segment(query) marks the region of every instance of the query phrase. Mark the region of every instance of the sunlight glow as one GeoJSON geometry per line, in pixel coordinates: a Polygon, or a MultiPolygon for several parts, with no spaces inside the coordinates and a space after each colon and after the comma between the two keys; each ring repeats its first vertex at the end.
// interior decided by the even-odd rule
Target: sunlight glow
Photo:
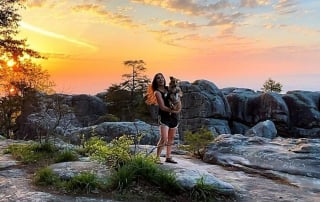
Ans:
{"type": "Polygon", "coordinates": [[[54,38],[60,39],[65,41],[69,42],[86,47],[90,48],[94,50],[95,50],[98,48],[94,46],[84,42],[71,38],[68,37],[63,35],[48,31],[42,29],[31,25],[24,22],[21,22],[19,23],[22,28],[30,30],[34,32],[40,33],[40,34],[54,38]]]}
{"type": "Polygon", "coordinates": [[[14,87],[11,87],[9,91],[11,95],[15,94],[15,90],[14,87]]]}
{"type": "Polygon", "coordinates": [[[10,61],[7,61],[7,66],[9,67],[13,67],[15,64],[16,63],[12,60],[8,60],[10,61]]]}

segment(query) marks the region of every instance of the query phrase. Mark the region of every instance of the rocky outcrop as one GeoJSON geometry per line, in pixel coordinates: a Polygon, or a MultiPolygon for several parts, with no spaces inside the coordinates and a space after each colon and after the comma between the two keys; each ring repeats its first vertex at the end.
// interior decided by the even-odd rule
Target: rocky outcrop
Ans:
{"type": "MultiPolygon", "coordinates": [[[[214,83],[206,80],[198,80],[192,83],[184,81],[179,84],[183,92],[182,103],[182,110],[180,114],[179,136],[180,140],[184,140],[184,133],[187,131],[195,132],[204,127],[212,131],[215,135],[224,134],[243,134],[247,133],[249,129],[260,122],[268,120],[273,121],[278,135],[285,137],[295,137],[320,138],[320,92],[296,91],[291,91],[285,94],[256,92],[250,89],[240,88],[230,88],[218,89],[214,83]]],[[[27,138],[35,134],[39,134],[44,136],[49,133],[53,133],[67,135],[84,133],[87,137],[94,128],[98,134],[109,139],[125,134],[132,134],[135,129],[129,124],[117,123],[102,123],[98,122],[99,118],[107,113],[106,106],[102,99],[96,96],[82,95],[65,95],[59,94],[44,96],[46,95],[36,94],[35,99],[27,100],[22,111],[21,115],[17,120],[19,128],[15,133],[18,138],[27,138]]],[[[150,111],[153,116],[153,120],[156,120],[156,114],[157,110],[156,106],[151,106],[150,111]]],[[[147,129],[143,131],[147,133],[151,132],[153,137],[158,131],[147,129]]],[[[143,143],[149,144],[156,142],[151,138],[143,143]]],[[[152,124],[143,127],[152,128],[152,124]]]]}
{"type": "Polygon", "coordinates": [[[134,137],[139,140],[139,144],[149,144],[154,145],[157,143],[159,135],[159,127],[152,125],[146,123],[142,121],[138,121],[134,122],[106,122],[96,125],[77,129],[72,132],[68,135],[69,140],[70,138],[71,143],[78,144],[81,142],[81,138],[89,139],[90,137],[95,136],[102,137],[105,141],[109,142],[114,139],[123,135],[126,135],[134,137]]]}
{"type": "Polygon", "coordinates": [[[256,136],[248,137],[238,134],[236,135],[224,134],[216,138],[215,141],[208,146],[204,155],[204,161],[208,163],[230,166],[249,172],[255,172],[264,175],[270,175],[284,179],[286,174],[297,176],[316,178],[319,183],[320,181],[320,171],[317,165],[320,165],[320,158],[319,160],[318,155],[320,144],[320,139],[291,139],[278,137],[271,140],[270,139],[256,136]]]}
{"type": "Polygon", "coordinates": [[[298,91],[290,91],[286,94],[282,96],[287,105],[289,109],[290,113],[290,119],[291,125],[289,133],[295,137],[299,137],[320,138],[320,92],[298,91]]]}
{"type": "MultiPolygon", "coordinates": [[[[252,153],[255,148],[261,148],[268,144],[272,147],[267,147],[264,153],[261,153],[260,157],[267,162],[268,158],[268,154],[271,155],[267,150],[272,149],[278,153],[284,151],[288,152],[299,153],[306,159],[319,151],[319,145],[313,140],[310,142],[303,139],[292,139],[274,138],[271,143],[269,138],[264,140],[270,143],[263,144],[259,147],[258,142],[262,143],[261,138],[255,140],[253,137],[235,136],[229,136],[221,135],[219,145],[220,151],[212,150],[212,153],[217,152],[221,155],[221,160],[225,159],[229,161],[229,165],[235,165],[228,170],[228,164],[221,165],[204,162],[185,155],[177,155],[174,148],[173,158],[179,163],[175,164],[165,163],[159,166],[172,170],[175,175],[178,182],[186,189],[192,190],[196,183],[202,183],[205,185],[210,185],[214,188],[216,192],[229,195],[235,193],[235,201],[239,202],[258,201],[264,202],[271,201],[294,201],[313,202],[318,201],[320,196],[319,183],[319,178],[307,177],[300,175],[287,174],[279,172],[275,170],[266,170],[262,169],[259,173],[259,168],[250,168],[239,170],[240,164],[234,163],[238,152],[247,153],[252,153]],[[229,145],[238,148],[236,152],[230,153],[229,157],[223,150],[227,150],[229,145]],[[242,140],[244,140],[244,146],[240,149],[242,140]],[[281,144],[285,147],[281,151],[281,144]],[[236,137],[232,140],[230,137],[236,137]]],[[[0,201],[56,201],[60,202],[77,201],[81,202],[90,201],[115,201],[110,199],[101,197],[95,198],[93,194],[87,197],[78,195],[62,195],[36,190],[32,182],[34,175],[25,171],[23,166],[16,166],[20,163],[12,159],[11,155],[7,154],[5,155],[0,155],[0,201]]],[[[91,161],[87,158],[80,158],[82,161],[60,163],[50,165],[54,172],[64,179],[89,170],[101,177],[108,176],[108,170],[102,165],[91,161]]],[[[3,150],[10,144],[19,142],[11,140],[0,140],[0,154],[3,154],[3,150]]],[[[282,166],[290,168],[290,162],[292,155],[282,166]]],[[[62,148],[69,147],[69,144],[63,146],[59,146],[62,148]]],[[[315,161],[314,167],[317,168],[317,162],[315,161]]],[[[309,168],[307,165],[305,174],[309,168]]],[[[246,161],[254,164],[250,160],[246,161]]],[[[280,165],[274,168],[278,168],[282,165],[280,165]]],[[[149,145],[149,149],[153,148],[149,145]]]]}
{"type": "Polygon", "coordinates": [[[275,93],[257,93],[249,89],[232,89],[224,89],[222,90],[227,99],[231,109],[232,114],[231,119],[232,128],[234,133],[242,133],[246,131],[250,127],[256,124],[261,121],[269,120],[273,121],[276,125],[279,134],[284,134],[288,132],[289,120],[289,111],[287,106],[285,102],[279,94],[275,93]],[[246,126],[245,128],[241,127],[238,123],[240,123],[246,126]]]}
{"type": "Polygon", "coordinates": [[[33,139],[35,134],[45,136],[51,133],[64,135],[83,127],[95,125],[98,118],[106,114],[107,112],[106,104],[99,98],[95,96],[83,95],[71,95],[59,94],[47,95],[36,93],[36,94],[25,100],[22,110],[21,116],[18,117],[17,121],[18,129],[15,134],[20,139],[33,139]]]}
{"type": "Polygon", "coordinates": [[[198,80],[193,83],[185,82],[181,82],[180,86],[183,92],[182,102],[181,123],[179,127],[179,132],[181,135],[182,140],[184,131],[195,131],[202,127],[206,127],[214,133],[217,134],[226,133],[230,133],[230,129],[228,123],[228,119],[230,118],[231,114],[230,108],[227,101],[225,97],[219,89],[211,82],[204,80],[198,80]]]}
{"type": "Polygon", "coordinates": [[[298,137],[320,138],[320,92],[298,91],[291,91],[285,94],[281,94],[270,92],[266,93],[256,92],[250,89],[240,88],[231,88],[219,89],[211,82],[204,80],[199,80],[191,84],[188,82],[181,82],[180,85],[183,91],[181,121],[179,132],[183,139],[183,133],[187,130],[195,131],[202,127],[207,128],[216,134],[244,134],[252,127],[260,122],[268,120],[272,121],[275,125],[277,131],[277,135],[284,137],[298,137]]]}

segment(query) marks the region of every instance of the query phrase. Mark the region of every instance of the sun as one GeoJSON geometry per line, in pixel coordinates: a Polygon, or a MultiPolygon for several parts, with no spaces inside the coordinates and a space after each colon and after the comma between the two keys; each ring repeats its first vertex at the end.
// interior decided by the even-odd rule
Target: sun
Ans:
{"type": "Polygon", "coordinates": [[[8,60],[10,61],[7,61],[7,66],[9,67],[13,67],[15,64],[16,63],[12,60],[8,60]]]}

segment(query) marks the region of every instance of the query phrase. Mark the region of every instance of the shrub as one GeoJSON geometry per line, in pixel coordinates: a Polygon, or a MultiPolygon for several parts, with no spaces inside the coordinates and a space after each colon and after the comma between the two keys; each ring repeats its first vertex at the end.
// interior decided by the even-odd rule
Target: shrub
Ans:
{"type": "Polygon", "coordinates": [[[47,142],[45,143],[39,143],[31,144],[31,150],[35,152],[44,153],[53,153],[59,150],[58,149],[58,148],[53,145],[52,143],[47,142]]]}
{"type": "Polygon", "coordinates": [[[151,158],[142,157],[141,155],[137,155],[129,161],[128,161],[113,174],[111,178],[111,186],[120,190],[122,190],[126,188],[135,181],[145,180],[155,185],[160,187],[163,191],[169,194],[176,194],[181,192],[182,188],[177,182],[175,176],[171,171],[162,169],[156,164],[155,164],[153,159],[151,158]]]}
{"type": "Polygon", "coordinates": [[[72,151],[68,150],[64,150],[64,151],[57,153],[59,154],[55,157],[55,161],[56,163],[63,162],[76,161],[80,158],[78,158],[77,154],[76,154],[72,151]]]}
{"type": "Polygon", "coordinates": [[[99,187],[99,183],[97,178],[95,174],[87,172],[84,172],[80,174],[75,176],[68,181],[66,183],[66,187],[67,191],[78,193],[91,193],[91,192],[99,187]]]}
{"type": "Polygon", "coordinates": [[[56,185],[59,181],[59,177],[55,174],[53,173],[52,169],[46,167],[39,170],[35,173],[34,181],[36,185],[45,186],[52,185],[56,185]]]}
{"type": "Polygon", "coordinates": [[[116,168],[120,166],[130,159],[131,158],[130,147],[133,143],[133,141],[131,137],[124,135],[122,136],[114,139],[109,143],[107,143],[100,138],[96,137],[93,137],[88,140],[85,144],[85,150],[87,151],[88,155],[94,159],[111,166],[111,167],[116,168]]]}
{"type": "Polygon", "coordinates": [[[185,134],[185,144],[186,144],[185,148],[196,156],[202,159],[204,153],[203,153],[205,148],[214,138],[214,136],[212,132],[207,129],[203,127],[197,132],[193,133],[192,133],[189,131],[188,130],[185,134]]]}
{"type": "Polygon", "coordinates": [[[8,152],[12,154],[14,158],[27,164],[36,162],[40,160],[47,160],[51,158],[55,153],[58,150],[51,144],[46,143],[42,144],[38,143],[35,143],[31,144],[13,144],[8,146],[7,151],[8,152]]]}

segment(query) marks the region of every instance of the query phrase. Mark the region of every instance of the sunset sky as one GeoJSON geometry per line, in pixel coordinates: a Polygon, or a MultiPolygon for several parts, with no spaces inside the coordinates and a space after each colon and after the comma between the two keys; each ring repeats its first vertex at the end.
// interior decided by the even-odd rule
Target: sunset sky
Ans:
{"type": "Polygon", "coordinates": [[[125,60],[145,60],[148,78],[152,79],[155,73],[162,72],[168,81],[169,76],[174,76],[183,81],[192,82],[199,79],[206,79],[216,84],[218,88],[233,87],[250,88],[254,90],[260,90],[264,82],[269,78],[281,83],[285,92],[292,90],[301,90],[320,91],[320,0],[314,0],[27,0],[27,7],[21,11],[22,20],[20,24],[21,30],[20,37],[26,38],[29,46],[47,56],[47,60],[39,61],[43,68],[48,70],[51,77],[55,82],[57,92],[77,94],[94,94],[104,91],[112,84],[119,84],[122,80],[121,75],[130,72],[130,68],[123,65],[125,60]]]}

